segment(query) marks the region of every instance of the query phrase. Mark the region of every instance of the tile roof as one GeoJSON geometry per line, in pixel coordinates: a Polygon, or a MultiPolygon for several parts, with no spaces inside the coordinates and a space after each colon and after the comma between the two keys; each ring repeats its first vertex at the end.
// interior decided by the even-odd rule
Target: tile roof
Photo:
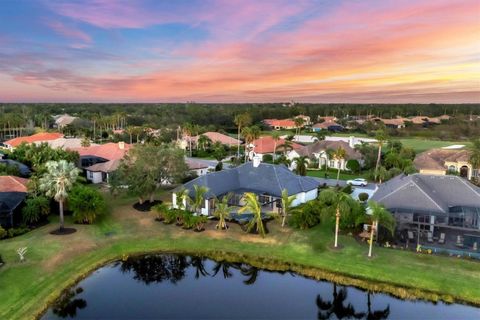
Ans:
{"type": "Polygon", "coordinates": [[[185,161],[187,165],[190,170],[195,170],[207,168],[210,167],[204,162],[198,161],[194,159],[188,158],[186,158],[185,161]]]}
{"type": "MultiPolygon", "coordinates": [[[[263,136],[253,141],[253,144],[255,147],[254,151],[261,154],[274,153],[275,143],[275,142],[272,136],[263,136]]],[[[279,139],[276,143],[277,151],[281,150],[280,149],[279,147],[284,144],[286,140],[284,139],[279,139]]],[[[303,146],[294,142],[292,142],[292,147],[295,151],[296,150],[303,148],[303,146]]]]}
{"type": "Polygon", "coordinates": [[[343,126],[339,124],[334,121],[324,121],[326,122],[318,123],[317,123],[312,126],[313,128],[322,129],[327,129],[331,126],[336,126],[343,127],[343,126]]]}
{"type": "Polygon", "coordinates": [[[131,144],[124,143],[118,142],[120,143],[108,143],[100,145],[94,145],[87,147],[74,148],[70,149],[79,153],[80,157],[90,156],[94,156],[108,160],[118,160],[122,159],[131,147],[131,144]],[[121,146],[125,146],[122,148],[121,146]]]}
{"type": "Polygon", "coordinates": [[[371,199],[384,204],[388,208],[398,208],[446,213],[449,211],[449,207],[459,206],[480,208],[480,188],[457,176],[445,176],[414,174],[408,176],[400,175],[380,185],[378,189],[371,199]]]}
{"type": "Polygon", "coordinates": [[[468,162],[470,157],[470,151],[463,149],[459,150],[451,149],[432,149],[426,151],[419,154],[415,157],[414,162],[415,167],[419,170],[423,169],[440,170],[446,170],[445,161],[456,162],[460,161],[464,162],[468,162]]]}
{"type": "Polygon", "coordinates": [[[22,143],[24,142],[26,143],[43,142],[58,139],[63,137],[63,134],[54,132],[53,133],[45,132],[41,132],[43,133],[38,133],[30,136],[18,137],[4,142],[4,144],[9,145],[12,147],[16,147],[22,143]]]}
{"type": "Polygon", "coordinates": [[[236,139],[224,134],[217,132],[207,132],[200,135],[193,137],[192,136],[192,141],[196,142],[201,135],[207,136],[213,143],[218,142],[225,145],[237,145],[240,141],[236,139]]]}
{"type": "Polygon", "coordinates": [[[321,183],[310,177],[299,176],[295,174],[282,165],[276,165],[260,163],[258,167],[254,167],[252,162],[249,162],[237,167],[207,174],[188,182],[181,187],[176,189],[184,188],[189,190],[193,196],[194,185],[207,186],[208,190],[206,197],[211,198],[220,196],[230,192],[254,192],[258,194],[265,193],[273,196],[280,197],[283,189],[287,189],[290,195],[306,192],[316,189],[321,183]]]}
{"type": "Polygon", "coordinates": [[[121,161],[120,159],[114,159],[116,160],[111,160],[106,162],[98,163],[95,164],[84,169],[86,170],[94,172],[103,172],[107,173],[112,172],[118,169],[119,166],[121,161]]]}
{"type": "Polygon", "coordinates": [[[300,156],[304,156],[311,157],[316,154],[330,150],[336,150],[339,148],[343,148],[346,152],[347,160],[354,159],[359,160],[363,157],[360,152],[350,146],[348,142],[342,141],[337,141],[321,140],[323,141],[318,141],[314,143],[301,148],[297,152],[300,156]]]}
{"type": "Polygon", "coordinates": [[[25,194],[28,190],[27,188],[28,180],[28,179],[18,177],[14,176],[0,176],[0,192],[25,192],[25,194]]]}
{"type": "Polygon", "coordinates": [[[291,119],[266,119],[265,118],[264,123],[272,127],[276,127],[291,128],[296,127],[295,121],[291,119]]]}
{"type": "MultiPolygon", "coordinates": [[[[51,140],[46,142],[50,147],[55,148],[60,148],[65,150],[68,149],[73,149],[82,147],[82,143],[83,139],[77,138],[57,138],[59,139],[51,140]]],[[[98,146],[98,144],[93,144],[93,143],[89,146],[98,146]]],[[[44,142],[36,142],[36,144],[39,144],[44,142]]]]}

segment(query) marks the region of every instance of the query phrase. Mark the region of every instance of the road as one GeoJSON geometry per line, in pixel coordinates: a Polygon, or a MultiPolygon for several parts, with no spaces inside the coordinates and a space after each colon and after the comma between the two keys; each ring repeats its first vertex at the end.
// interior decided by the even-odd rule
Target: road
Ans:
{"type": "MultiPolygon", "coordinates": [[[[352,198],[357,199],[358,199],[358,195],[361,193],[367,193],[369,196],[369,198],[373,195],[377,188],[377,185],[373,183],[369,183],[368,185],[364,187],[356,186],[352,186],[353,190],[352,195],[351,193],[352,198]]],[[[315,177],[311,177],[314,179],[318,181],[322,184],[326,184],[328,186],[333,187],[337,186],[337,180],[335,179],[328,179],[315,177]]],[[[345,180],[340,180],[339,179],[338,184],[340,187],[344,187],[347,185],[345,180]]]]}

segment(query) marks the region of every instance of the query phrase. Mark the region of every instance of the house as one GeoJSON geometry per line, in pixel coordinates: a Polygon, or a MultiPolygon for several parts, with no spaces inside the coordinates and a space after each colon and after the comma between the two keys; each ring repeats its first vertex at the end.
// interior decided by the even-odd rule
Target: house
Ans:
{"type": "Polygon", "coordinates": [[[341,125],[332,120],[328,120],[330,121],[326,121],[319,123],[317,123],[312,126],[312,131],[315,132],[319,132],[323,130],[326,130],[334,132],[339,132],[344,131],[345,128],[341,125]]]}
{"type": "Polygon", "coordinates": [[[327,141],[343,141],[349,144],[349,146],[354,147],[363,143],[370,144],[378,143],[379,142],[375,139],[371,138],[367,138],[351,136],[347,137],[331,136],[325,136],[324,140],[327,141]]]}
{"type": "Polygon", "coordinates": [[[439,149],[434,149],[428,150],[417,155],[414,160],[414,164],[417,170],[422,174],[441,175],[446,175],[448,172],[453,173],[457,173],[461,176],[470,180],[474,177],[480,177],[480,168],[473,168],[469,161],[471,152],[466,149],[451,149],[441,148],[439,149]]]}
{"type": "Polygon", "coordinates": [[[297,128],[294,120],[290,119],[285,119],[281,120],[277,119],[264,119],[263,123],[268,126],[275,130],[279,130],[283,129],[290,130],[295,129],[297,128]]]}
{"type": "Polygon", "coordinates": [[[22,176],[27,177],[31,174],[31,172],[30,168],[26,165],[20,162],[10,159],[4,159],[0,157],[0,164],[2,164],[8,166],[14,166],[18,168],[18,171],[22,176]]]}
{"type": "Polygon", "coordinates": [[[317,119],[317,121],[322,122],[335,122],[339,119],[337,117],[333,116],[318,116],[317,119]]]}
{"type": "Polygon", "coordinates": [[[43,132],[41,133],[33,134],[33,135],[14,138],[10,140],[4,142],[4,145],[11,151],[18,146],[23,143],[31,144],[32,143],[40,143],[58,139],[63,138],[63,134],[54,132],[53,133],[47,132],[43,132]]]}
{"type": "Polygon", "coordinates": [[[191,158],[186,158],[185,161],[188,167],[190,172],[194,173],[197,176],[202,176],[210,172],[215,170],[215,166],[212,166],[209,162],[191,158]]]}
{"type": "Polygon", "coordinates": [[[398,129],[405,128],[405,125],[406,127],[405,121],[409,119],[405,119],[400,117],[396,117],[398,118],[389,119],[375,118],[374,121],[378,122],[382,122],[387,128],[398,129]]]}
{"type": "Polygon", "coordinates": [[[194,197],[194,186],[205,186],[208,190],[204,197],[204,202],[201,209],[201,214],[206,215],[212,215],[215,208],[215,199],[219,199],[228,194],[232,194],[230,201],[230,206],[242,207],[244,204],[244,193],[248,192],[252,192],[256,194],[264,212],[271,212],[277,210],[281,207],[281,198],[282,190],[286,189],[289,196],[296,196],[292,206],[296,206],[306,202],[317,198],[320,182],[312,178],[308,177],[299,176],[290,171],[284,166],[261,163],[259,159],[255,158],[253,162],[248,162],[237,167],[207,174],[190,181],[175,190],[172,195],[172,203],[174,208],[179,208],[179,203],[175,192],[185,189],[189,191],[191,197],[194,197]]]}
{"type": "Polygon", "coordinates": [[[447,176],[415,174],[408,176],[400,175],[380,185],[371,199],[383,204],[395,217],[398,230],[409,230],[416,233],[416,241],[423,241],[433,246],[452,246],[464,249],[472,249],[475,241],[480,246],[480,188],[457,176],[447,176]],[[424,232],[431,232],[435,238],[439,238],[442,232],[446,238],[442,241],[436,243],[432,236],[429,241],[424,232]]]}
{"type": "Polygon", "coordinates": [[[311,118],[308,116],[304,115],[300,114],[302,115],[298,115],[294,117],[294,119],[299,118],[303,119],[303,124],[304,126],[308,126],[311,125],[311,118]]]}
{"type": "MultiPolygon", "coordinates": [[[[46,141],[40,142],[35,142],[35,144],[47,143],[51,148],[56,149],[63,149],[65,150],[70,149],[70,150],[82,147],[82,146],[84,139],[76,138],[62,138],[64,137],[53,140],[46,141]]],[[[90,146],[95,146],[98,144],[95,144],[91,143],[90,146]]]]}
{"type": "Polygon", "coordinates": [[[67,114],[63,114],[65,115],[58,115],[54,117],[55,121],[55,127],[61,129],[73,123],[77,118],[78,117],[71,116],[67,114]]]}
{"type": "Polygon", "coordinates": [[[349,143],[342,141],[330,141],[322,140],[295,150],[293,150],[287,153],[287,159],[292,161],[291,169],[295,169],[295,164],[294,159],[303,156],[307,157],[309,159],[316,159],[319,163],[319,168],[325,165],[329,168],[333,168],[343,170],[349,170],[345,167],[348,160],[357,160],[361,166],[363,162],[361,153],[354,149],[353,140],[349,143]],[[331,157],[330,153],[340,148],[343,148],[346,152],[346,158],[341,160],[336,160],[331,157]]]}
{"type": "Polygon", "coordinates": [[[285,144],[290,144],[291,149],[295,150],[303,148],[303,146],[294,142],[291,142],[285,139],[280,138],[278,141],[275,141],[272,136],[263,136],[258,139],[254,140],[251,144],[254,155],[258,156],[262,159],[264,155],[269,154],[274,155],[275,151],[279,152],[284,150],[285,144]],[[276,151],[275,149],[276,146],[276,151]]]}
{"type": "Polygon", "coordinates": [[[238,140],[227,135],[217,132],[206,132],[202,134],[194,137],[192,137],[194,143],[196,144],[198,141],[199,137],[203,135],[204,136],[208,137],[212,142],[213,143],[219,142],[223,145],[232,146],[236,146],[240,143],[241,145],[241,141],[238,140]]]}
{"type": "MultiPolygon", "coordinates": [[[[305,144],[313,143],[320,140],[316,137],[311,135],[294,135],[292,139],[293,143],[294,142],[305,144]]],[[[285,135],[280,137],[283,139],[285,139],[289,136],[285,135]]]]}
{"type": "Polygon", "coordinates": [[[12,176],[0,176],[0,226],[6,228],[13,227],[21,218],[21,212],[20,210],[28,192],[27,183],[28,185],[28,179],[12,176]]]}
{"type": "Polygon", "coordinates": [[[80,165],[86,172],[87,179],[93,183],[107,182],[110,174],[117,169],[121,161],[132,146],[123,142],[119,142],[117,143],[108,143],[101,145],[92,145],[88,147],[83,147],[71,149],[78,152],[80,156],[80,165]]]}

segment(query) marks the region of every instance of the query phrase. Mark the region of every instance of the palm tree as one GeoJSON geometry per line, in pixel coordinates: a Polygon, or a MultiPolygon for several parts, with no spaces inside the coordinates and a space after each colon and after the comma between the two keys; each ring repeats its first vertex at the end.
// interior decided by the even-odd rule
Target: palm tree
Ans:
{"type": "Polygon", "coordinates": [[[367,222],[371,224],[371,231],[370,236],[368,257],[372,256],[373,241],[374,235],[377,231],[380,224],[393,234],[395,227],[395,220],[390,212],[381,204],[371,200],[368,204],[367,214],[361,217],[363,221],[367,222]]]}
{"type": "Polygon", "coordinates": [[[192,202],[191,203],[192,208],[195,213],[198,213],[198,208],[199,210],[202,206],[204,199],[206,193],[207,193],[209,189],[208,188],[204,186],[194,185],[194,198],[192,202]]]}
{"type": "Polygon", "coordinates": [[[277,144],[280,139],[280,132],[276,131],[273,131],[271,135],[273,139],[274,143],[274,147],[273,160],[274,162],[276,159],[277,144]]]}
{"type": "Polygon", "coordinates": [[[299,117],[295,117],[294,120],[295,125],[296,129],[295,134],[299,135],[301,131],[302,126],[303,128],[304,122],[305,122],[303,118],[299,117]]]}
{"type": "MultiPolygon", "coordinates": [[[[257,126],[250,126],[252,127],[247,127],[243,128],[242,132],[243,138],[244,136],[246,146],[248,146],[250,144],[260,136],[260,128],[257,126]]],[[[247,158],[247,152],[245,152],[245,162],[247,158]]]]}
{"type": "MultiPolygon", "coordinates": [[[[331,204],[335,209],[335,234],[334,247],[338,249],[338,239],[339,225],[340,219],[342,214],[350,211],[349,200],[351,199],[349,195],[345,193],[341,192],[336,192],[332,190],[326,190],[321,192],[319,198],[320,202],[327,203],[331,204]]],[[[330,212],[322,212],[328,215],[333,214],[330,212]]]]}
{"type": "Polygon", "coordinates": [[[346,150],[341,147],[340,147],[334,151],[332,155],[333,159],[337,160],[337,186],[339,182],[339,181],[341,166],[342,160],[344,160],[346,156],[346,150]]]}
{"type": "Polygon", "coordinates": [[[243,213],[247,211],[253,214],[252,219],[247,223],[246,228],[246,232],[250,232],[256,225],[256,231],[264,238],[266,233],[264,226],[262,218],[261,207],[255,194],[247,191],[244,195],[246,205],[239,209],[238,213],[243,213]]]}
{"type": "Polygon", "coordinates": [[[284,154],[286,157],[287,152],[293,150],[293,145],[292,141],[285,139],[283,143],[283,144],[280,145],[279,148],[283,149],[284,154]]]}
{"type": "Polygon", "coordinates": [[[377,173],[376,173],[378,180],[379,183],[383,183],[381,182],[387,180],[389,173],[385,167],[381,166],[378,169],[377,173]]]}
{"type": "Polygon", "coordinates": [[[375,182],[377,179],[377,175],[378,169],[380,165],[382,151],[382,147],[384,143],[387,139],[388,138],[387,135],[386,131],[382,129],[376,131],[375,138],[377,140],[378,150],[377,160],[376,162],[374,178],[375,182]]]}
{"type": "MultiPolygon", "coordinates": [[[[473,168],[473,170],[479,170],[480,168],[480,139],[477,139],[472,141],[472,145],[470,148],[471,153],[470,156],[469,161],[471,164],[473,168]]],[[[480,176],[477,177],[480,179],[480,176]]]]}
{"type": "Polygon", "coordinates": [[[237,158],[239,158],[240,152],[240,137],[241,129],[246,126],[250,125],[252,121],[250,114],[246,113],[245,113],[237,115],[234,119],[234,122],[237,126],[238,130],[237,135],[238,144],[237,142],[237,158]]]}
{"type": "Polygon", "coordinates": [[[221,201],[216,201],[217,204],[214,212],[214,216],[216,216],[219,220],[218,224],[216,226],[217,229],[221,229],[225,230],[229,229],[226,223],[226,219],[229,218],[232,208],[228,203],[229,199],[231,196],[231,194],[228,194],[223,197],[221,201]]]}
{"type": "Polygon", "coordinates": [[[80,172],[73,163],[70,163],[65,160],[58,161],[50,161],[46,163],[47,172],[40,178],[39,185],[41,191],[44,191],[47,196],[55,199],[59,203],[60,219],[60,230],[64,230],[64,218],[63,205],[65,200],[68,196],[68,193],[77,179],[80,172]]]}
{"type": "Polygon", "coordinates": [[[187,189],[183,189],[177,192],[176,191],[177,205],[180,209],[184,210],[186,209],[186,205],[190,203],[191,201],[191,199],[189,195],[189,190],[187,189]],[[180,206],[178,203],[180,200],[180,206]]]}
{"type": "Polygon", "coordinates": [[[198,138],[197,143],[198,147],[203,150],[206,150],[207,146],[212,143],[211,139],[208,136],[204,135],[200,135],[198,138]]]}
{"type": "Polygon", "coordinates": [[[297,174],[302,176],[306,176],[307,170],[308,161],[306,156],[301,156],[294,159],[296,166],[295,170],[297,174]]]}
{"type": "Polygon", "coordinates": [[[282,214],[282,229],[285,225],[286,219],[288,215],[291,215],[294,211],[295,210],[292,206],[293,202],[295,201],[296,197],[295,195],[291,196],[288,195],[288,190],[283,188],[281,196],[282,214]]]}

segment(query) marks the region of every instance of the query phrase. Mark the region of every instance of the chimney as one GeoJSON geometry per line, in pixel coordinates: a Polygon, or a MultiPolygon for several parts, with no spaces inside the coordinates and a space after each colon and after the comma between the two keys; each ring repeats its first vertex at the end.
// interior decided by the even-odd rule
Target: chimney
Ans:
{"type": "Polygon", "coordinates": [[[255,168],[259,166],[261,162],[261,157],[257,155],[253,157],[253,167],[255,167],[255,168]]]}
{"type": "Polygon", "coordinates": [[[118,145],[119,149],[124,150],[125,148],[125,142],[121,141],[117,143],[119,144],[118,145]]]}
{"type": "Polygon", "coordinates": [[[354,140],[354,136],[350,136],[349,139],[349,145],[352,149],[353,148],[355,147],[354,140]]]}

